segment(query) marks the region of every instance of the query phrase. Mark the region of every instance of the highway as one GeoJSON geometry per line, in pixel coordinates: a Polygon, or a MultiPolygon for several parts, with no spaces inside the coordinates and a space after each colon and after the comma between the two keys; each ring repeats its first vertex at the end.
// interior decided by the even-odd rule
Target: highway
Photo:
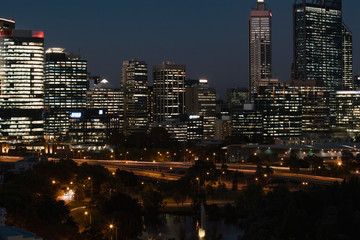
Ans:
{"type": "MultiPolygon", "coordinates": [[[[180,179],[186,172],[186,170],[193,164],[186,162],[146,162],[118,160],[99,160],[77,159],[72,159],[76,162],[80,164],[85,162],[89,164],[99,164],[113,171],[114,171],[118,168],[124,170],[131,171],[135,174],[142,177],[156,179],[166,181],[171,181],[180,179]]],[[[288,181],[310,183],[320,185],[330,185],[336,182],[342,182],[343,178],[337,178],[318,176],[307,174],[300,174],[290,173],[289,168],[285,167],[272,167],[274,171],[270,178],[288,181]]],[[[256,165],[232,164],[228,164],[228,170],[237,171],[244,173],[244,175],[254,175],[256,171],[256,165]]],[[[222,164],[217,164],[217,168],[220,169],[222,164]]]]}

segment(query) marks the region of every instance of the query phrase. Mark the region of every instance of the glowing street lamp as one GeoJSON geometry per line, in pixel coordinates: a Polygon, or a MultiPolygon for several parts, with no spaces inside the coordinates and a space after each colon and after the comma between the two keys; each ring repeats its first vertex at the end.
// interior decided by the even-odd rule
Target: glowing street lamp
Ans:
{"type": "Polygon", "coordinates": [[[117,229],[112,223],[111,225],[110,223],[109,228],[111,232],[110,236],[111,238],[110,239],[112,240],[113,239],[112,236],[113,238],[112,230],[115,229],[115,240],[117,240],[117,229]]]}
{"type": "Polygon", "coordinates": [[[84,212],[85,217],[89,216],[89,224],[91,225],[92,220],[91,219],[91,214],[87,211],[84,212]]]}

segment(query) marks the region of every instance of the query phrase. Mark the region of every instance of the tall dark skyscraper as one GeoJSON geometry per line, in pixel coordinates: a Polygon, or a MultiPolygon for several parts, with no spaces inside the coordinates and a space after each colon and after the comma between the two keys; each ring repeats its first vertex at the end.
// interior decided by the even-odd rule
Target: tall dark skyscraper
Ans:
{"type": "Polygon", "coordinates": [[[272,76],[272,45],[271,41],[272,37],[272,14],[270,9],[263,0],[258,0],[255,8],[250,11],[249,26],[249,85],[250,97],[253,102],[254,98],[254,94],[258,93],[258,89],[259,83],[262,79],[270,79],[272,76]]]}
{"type": "Polygon", "coordinates": [[[125,135],[127,135],[137,132],[147,133],[148,125],[147,98],[148,98],[148,71],[147,64],[143,61],[134,60],[123,62],[122,73],[121,86],[123,87],[124,95],[124,131],[125,135]]]}
{"type": "Polygon", "coordinates": [[[70,124],[69,120],[72,115],[80,114],[79,109],[86,109],[86,92],[88,88],[87,73],[87,61],[79,59],[79,56],[64,52],[65,49],[61,48],[51,48],[46,51],[45,74],[45,135],[47,140],[60,140],[68,134],[70,124]]]}
{"type": "Polygon", "coordinates": [[[296,0],[293,6],[294,28],[294,63],[293,76],[295,80],[301,80],[305,86],[307,81],[311,85],[322,85],[328,87],[331,92],[337,91],[342,89],[343,70],[343,60],[342,55],[343,49],[342,44],[343,40],[342,27],[342,0],[296,0]]]}
{"type": "Polygon", "coordinates": [[[185,105],[185,89],[186,65],[176,65],[165,61],[162,65],[154,66],[153,69],[153,92],[154,110],[153,112],[154,122],[159,123],[165,122],[167,120],[174,117],[178,117],[184,113],[185,105]]]}
{"type": "Polygon", "coordinates": [[[42,141],[44,132],[43,124],[44,92],[44,33],[40,31],[22,30],[15,30],[15,21],[6,19],[0,19],[0,138],[2,142],[23,143],[28,143],[42,141]]]}
{"type": "Polygon", "coordinates": [[[342,28],[343,44],[342,46],[343,50],[342,55],[343,53],[343,81],[342,86],[343,84],[343,90],[350,90],[354,88],[353,75],[353,48],[352,37],[352,33],[347,26],[343,23],[342,28]]]}

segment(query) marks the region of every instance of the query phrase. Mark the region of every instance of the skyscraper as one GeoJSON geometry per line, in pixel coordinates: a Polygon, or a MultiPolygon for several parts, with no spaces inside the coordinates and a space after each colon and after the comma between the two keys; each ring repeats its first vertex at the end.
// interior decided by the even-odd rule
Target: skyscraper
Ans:
{"type": "Polygon", "coordinates": [[[148,71],[147,64],[143,61],[134,60],[123,62],[121,84],[123,88],[125,98],[124,99],[124,105],[125,103],[124,112],[124,132],[126,136],[133,133],[138,132],[146,133],[148,126],[147,97],[148,99],[148,71]]]}
{"type": "Polygon", "coordinates": [[[262,0],[258,0],[255,8],[250,11],[249,26],[249,84],[250,98],[253,102],[254,96],[258,91],[258,86],[261,79],[270,79],[272,76],[272,43],[271,45],[272,31],[271,25],[272,19],[272,14],[270,9],[268,5],[262,0]]]}
{"type": "Polygon", "coordinates": [[[265,87],[259,91],[255,101],[258,109],[262,111],[263,115],[263,134],[264,138],[281,139],[286,139],[291,142],[298,140],[302,134],[302,98],[299,90],[293,87],[281,86],[275,87],[265,87]]]}
{"type": "Polygon", "coordinates": [[[204,79],[198,80],[186,80],[185,99],[185,111],[187,114],[198,115],[202,116],[203,122],[203,139],[213,139],[215,132],[216,108],[216,91],[214,88],[210,88],[208,84],[208,80],[204,79]],[[192,82],[189,84],[186,82],[192,82]]]}
{"type": "Polygon", "coordinates": [[[154,110],[154,122],[161,123],[169,119],[174,117],[178,117],[184,113],[185,99],[184,100],[185,91],[185,87],[184,83],[186,74],[186,65],[178,65],[172,64],[168,62],[164,62],[162,65],[154,66],[153,69],[153,88],[154,110]]]}
{"type": "Polygon", "coordinates": [[[15,21],[6,19],[0,19],[0,139],[2,142],[25,143],[35,142],[43,140],[43,117],[42,119],[44,104],[44,33],[40,31],[22,30],[15,30],[15,21]]]}
{"type": "Polygon", "coordinates": [[[103,114],[112,115],[116,116],[118,118],[112,118],[112,120],[117,119],[117,124],[112,124],[111,126],[117,125],[116,130],[122,131],[124,128],[124,94],[121,88],[115,88],[110,82],[104,79],[99,83],[97,84],[87,92],[87,109],[98,109],[99,111],[103,110],[103,114]]]}
{"type": "Polygon", "coordinates": [[[343,52],[342,50],[343,60],[343,76],[342,89],[345,90],[350,90],[354,88],[353,75],[353,48],[352,37],[352,33],[347,26],[343,23],[342,26],[342,34],[343,40],[342,44],[343,52]]]}
{"type": "Polygon", "coordinates": [[[87,73],[87,61],[81,60],[79,56],[64,52],[65,48],[50,48],[46,51],[45,74],[45,135],[47,140],[62,140],[68,133],[70,123],[69,120],[71,112],[75,112],[79,109],[86,109],[86,92],[88,88],[87,73]]]}
{"type": "Polygon", "coordinates": [[[342,45],[343,38],[342,29],[342,0],[296,0],[293,6],[294,28],[293,27],[294,35],[294,78],[303,82],[303,86],[307,82],[313,82],[309,84],[320,86],[320,85],[328,87],[331,92],[337,91],[342,89],[343,70],[342,45]]]}

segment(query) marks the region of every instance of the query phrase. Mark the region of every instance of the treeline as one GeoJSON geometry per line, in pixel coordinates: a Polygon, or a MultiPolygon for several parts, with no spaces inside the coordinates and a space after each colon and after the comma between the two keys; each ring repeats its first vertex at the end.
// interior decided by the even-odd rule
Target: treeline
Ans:
{"type": "Polygon", "coordinates": [[[237,211],[244,216],[243,225],[245,232],[244,240],[350,240],[359,239],[358,227],[360,223],[360,183],[358,179],[351,179],[350,181],[324,188],[310,188],[295,192],[291,192],[286,188],[280,187],[266,194],[262,191],[262,187],[258,185],[252,185],[242,192],[237,202],[237,211]]]}

